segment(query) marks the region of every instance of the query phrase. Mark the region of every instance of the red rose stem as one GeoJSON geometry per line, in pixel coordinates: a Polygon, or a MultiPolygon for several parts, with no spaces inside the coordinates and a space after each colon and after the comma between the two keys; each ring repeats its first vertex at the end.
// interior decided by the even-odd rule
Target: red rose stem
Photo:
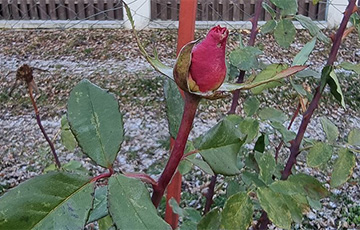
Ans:
{"type": "MultiPolygon", "coordinates": [[[[182,47],[186,44],[194,39],[195,22],[196,18],[197,4],[197,0],[180,0],[179,27],[178,32],[177,55],[182,47]]],[[[166,202],[165,221],[170,224],[173,229],[176,229],[178,226],[178,222],[179,216],[173,212],[168,202],[173,197],[179,204],[181,196],[181,191],[182,175],[177,171],[173,177],[170,183],[167,188],[166,202]]],[[[172,149],[174,144],[174,140],[175,139],[171,138],[170,143],[170,149],[172,149]]],[[[182,94],[183,96],[183,92],[179,89],[182,94]]]]}

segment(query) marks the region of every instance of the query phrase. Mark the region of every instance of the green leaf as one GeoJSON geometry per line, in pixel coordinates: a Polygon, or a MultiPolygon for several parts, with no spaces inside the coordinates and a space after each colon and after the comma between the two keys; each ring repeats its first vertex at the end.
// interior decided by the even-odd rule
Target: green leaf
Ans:
{"type": "Polygon", "coordinates": [[[264,34],[272,33],[276,27],[277,23],[275,20],[271,20],[267,21],[264,25],[263,24],[260,28],[261,33],[264,34]]]}
{"type": "Polygon", "coordinates": [[[262,7],[270,14],[272,18],[275,18],[276,17],[276,13],[274,9],[269,5],[265,2],[262,2],[262,7]]]}
{"type": "Polygon", "coordinates": [[[307,163],[309,167],[318,167],[326,163],[330,160],[333,151],[331,146],[325,143],[321,142],[317,142],[310,150],[308,154],[307,155],[307,163]]]}
{"type": "Polygon", "coordinates": [[[333,171],[331,176],[330,185],[333,188],[338,187],[345,183],[351,176],[353,172],[353,170],[356,164],[356,159],[355,155],[345,148],[341,148],[339,151],[339,156],[335,163],[333,167],[333,171]]]}
{"type": "Polygon", "coordinates": [[[278,227],[286,229],[290,229],[291,225],[292,219],[291,213],[287,206],[287,202],[284,198],[283,199],[284,195],[273,191],[269,188],[263,187],[261,187],[257,189],[257,196],[259,200],[261,206],[267,213],[270,220],[278,227]]]}
{"type": "Polygon", "coordinates": [[[295,74],[297,75],[294,76],[302,78],[305,77],[309,77],[320,78],[321,76],[322,75],[318,72],[310,69],[306,69],[302,71],[301,71],[295,74]]]}
{"type": "Polygon", "coordinates": [[[311,197],[313,199],[319,199],[324,197],[328,195],[329,193],[316,178],[313,177],[305,174],[299,174],[291,175],[287,180],[283,180],[277,181],[271,184],[270,187],[273,191],[287,195],[302,195],[311,197]]]}
{"type": "Polygon", "coordinates": [[[180,125],[183,112],[184,105],[184,101],[177,86],[175,82],[171,80],[166,80],[164,86],[164,91],[166,102],[166,112],[169,125],[169,130],[171,137],[176,138],[180,125]]]}
{"type": "Polygon", "coordinates": [[[111,176],[108,183],[108,199],[109,211],[117,228],[120,229],[160,229],[172,229],[162,218],[158,216],[157,211],[151,201],[148,191],[143,183],[136,179],[126,177],[122,175],[111,176]]]}
{"type": "Polygon", "coordinates": [[[277,42],[281,47],[285,48],[289,48],[291,43],[293,42],[296,34],[296,30],[291,20],[287,19],[281,19],[277,24],[275,28],[274,35],[275,38],[277,42]]]}
{"type": "MultiPolygon", "coordinates": [[[[282,80],[282,79],[290,76],[307,68],[307,66],[294,66],[289,68],[288,68],[281,71],[270,76],[263,74],[260,78],[257,74],[254,81],[250,82],[242,83],[230,83],[226,82],[221,85],[215,92],[215,95],[224,95],[224,92],[231,92],[237,90],[248,90],[260,87],[260,91],[258,92],[252,90],[254,94],[255,93],[258,93],[265,89],[269,88],[270,87],[276,87],[270,84],[271,83],[278,82],[282,80]],[[264,86],[262,87],[259,86],[264,86]]],[[[282,66],[286,67],[286,65],[275,64],[267,66],[274,66],[276,70],[279,65],[282,66]]],[[[206,96],[210,96],[208,95],[203,95],[206,96]]]]}
{"type": "Polygon", "coordinates": [[[308,30],[313,37],[316,37],[321,41],[325,43],[330,43],[330,39],[324,34],[311,18],[301,15],[295,15],[294,18],[298,21],[299,21],[302,26],[308,30]]]}
{"type": "Polygon", "coordinates": [[[108,206],[107,197],[107,186],[103,186],[96,189],[95,192],[94,200],[92,209],[89,215],[88,221],[86,222],[90,223],[100,219],[108,215],[108,209],[107,204],[108,206]]]}
{"type": "Polygon", "coordinates": [[[227,145],[222,147],[212,148],[200,151],[200,154],[209,165],[214,172],[216,174],[220,174],[228,176],[235,175],[236,175],[240,173],[240,171],[237,166],[237,155],[243,143],[239,143],[227,145]]]}
{"type": "Polygon", "coordinates": [[[275,170],[276,164],[274,157],[270,154],[262,154],[260,160],[257,162],[260,169],[260,177],[265,183],[266,184],[270,184],[274,181],[273,180],[272,178],[275,170]]]}
{"type": "Polygon", "coordinates": [[[122,115],[120,114],[118,102],[115,97],[104,90],[91,83],[87,80],[82,80],[71,92],[68,102],[68,120],[71,128],[83,152],[98,164],[106,168],[110,167],[115,159],[123,140],[123,128],[122,115]]]}
{"type": "Polygon", "coordinates": [[[278,131],[279,131],[282,136],[283,141],[286,143],[290,142],[291,140],[295,139],[296,135],[296,133],[287,129],[282,123],[275,121],[273,121],[270,123],[272,127],[278,131]]]}
{"type": "Polygon", "coordinates": [[[244,111],[248,117],[250,117],[255,114],[258,110],[259,109],[260,101],[255,97],[248,97],[244,102],[244,111]]]}
{"type": "Polygon", "coordinates": [[[257,136],[258,135],[259,127],[259,123],[257,120],[247,117],[239,124],[240,131],[244,134],[247,135],[246,141],[244,142],[248,143],[252,142],[257,136]]]}
{"type": "Polygon", "coordinates": [[[250,225],[252,221],[253,210],[253,206],[251,201],[249,197],[245,192],[241,192],[231,196],[226,202],[223,210],[221,214],[221,225],[220,229],[235,229],[246,230],[250,225]]]}
{"type": "Polygon", "coordinates": [[[261,109],[259,113],[259,117],[263,120],[267,120],[272,121],[283,123],[287,118],[287,116],[280,110],[268,107],[261,109]]]}
{"type": "Polygon", "coordinates": [[[343,62],[340,64],[340,68],[341,67],[345,69],[350,71],[354,71],[355,73],[360,74],[360,64],[355,64],[348,62],[343,62]]]}
{"type": "Polygon", "coordinates": [[[355,129],[351,130],[348,136],[348,142],[350,145],[359,146],[360,146],[360,129],[355,129]]]}
{"type": "Polygon", "coordinates": [[[316,40],[317,39],[312,39],[310,42],[306,43],[306,44],[301,50],[294,58],[292,65],[292,66],[299,65],[304,65],[308,59],[310,54],[313,50],[315,46],[316,40]]]}
{"type": "Polygon", "coordinates": [[[297,0],[271,0],[271,1],[273,4],[281,9],[282,9],[282,15],[295,15],[297,13],[298,5],[297,0]]]}
{"type": "Polygon", "coordinates": [[[255,144],[254,150],[262,153],[264,152],[266,146],[266,142],[268,142],[267,138],[268,140],[268,138],[266,134],[262,133],[262,134],[258,139],[255,144]]]}
{"type": "Polygon", "coordinates": [[[292,220],[298,223],[301,223],[303,215],[303,213],[308,211],[309,210],[309,206],[306,197],[301,195],[297,195],[291,196],[283,195],[283,199],[285,200],[287,207],[289,210],[291,214],[292,220]]]}
{"type": "Polygon", "coordinates": [[[197,226],[197,229],[200,230],[216,230],[220,229],[220,223],[221,219],[220,210],[217,206],[216,208],[207,213],[199,222],[197,226]]]}
{"type": "Polygon", "coordinates": [[[92,194],[94,190],[94,183],[89,183],[90,179],[84,176],[72,174],[56,172],[51,172],[46,174],[32,178],[12,189],[0,197],[0,229],[20,229],[24,230],[29,229],[83,229],[85,225],[88,214],[91,208],[93,199],[92,194]]]}
{"type": "Polygon", "coordinates": [[[210,166],[204,161],[200,159],[195,159],[187,158],[185,159],[201,169],[203,171],[206,173],[211,175],[214,176],[215,174],[212,170],[210,166]]]}
{"type": "Polygon", "coordinates": [[[332,70],[329,75],[327,82],[330,87],[330,91],[333,96],[339,101],[344,108],[345,108],[345,103],[343,94],[341,88],[340,84],[334,70],[332,70]]]}
{"type": "Polygon", "coordinates": [[[115,226],[114,225],[113,221],[110,215],[108,215],[98,221],[99,229],[100,230],[116,230],[115,226]]]}
{"type": "Polygon", "coordinates": [[[294,82],[291,78],[290,81],[290,82],[292,86],[296,91],[299,95],[306,96],[307,94],[306,90],[304,89],[302,85],[296,84],[294,82]]]}
{"type": "Polygon", "coordinates": [[[222,120],[207,132],[196,139],[194,144],[196,149],[201,150],[213,148],[220,147],[241,142],[244,136],[237,127],[240,121],[242,120],[240,116],[234,115],[229,115],[222,120]]]}
{"type": "MultiPolygon", "coordinates": [[[[269,79],[273,78],[275,75],[286,69],[286,65],[278,64],[272,64],[270,65],[269,65],[255,77],[253,83],[260,82],[269,79]]],[[[252,93],[257,94],[261,93],[264,90],[269,88],[273,88],[278,86],[281,85],[281,81],[279,79],[278,81],[274,81],[269,83],[258,86],[252,89],[251,88],[252,93]]]]}
{"type": "Polygon", "coordinates": [[[258,54],[259,56],[263,52],[256,47],[248,46],[243,48],[232,51],[229,56],[230,62],[233,65],[237,67],[241,70],[247,71],[256,67],[258,63],[257,58],[258,54]]]}
{"type": "Polygon", "coordinates": [[[226,188],[226,197],[228,198],[233,195],[237,193],[245,190],[244,187],[243,187],[238,183],[240,182],[236,180],[232,180],[228,182],[226,188]]]}
{"type": "Polygon", "coordinates": [[[67,120],[66,115],[63,115],[61,119],[61,141],[62,143],[65,147],[67,149],[70,151],[72,151],[77,147],[77,143],[75,138],[70,128],[69,124],[67,120]]]}
{"type": "MultiPolygon", "coordinates": [[[[180,173],[180,174],[184,175],[191,171],[192,167],[193,167],[193,163],[190,161],[188,160],[193,159],[196,157],[196,154],[192,154],[188,156],[183,160],[181,160],[179,166],[178,165],[178,169],[180,173]]],[[[188,141],[186,145],[186,147],[184,153],[187,153],[192,151],[195,150],[195,147],[194,147],[192,142],[190,141],[188,141]]]]}
{"type": "Polygon", "coordinates": [[[322,117],[320,118],[321,124],[325,133],[327,137],[327,139],[330,143],[334,143],[337,139],[339,135],[339,131],[337,127],[328,119],[326,117],[322,117]]]}
{"type": "Polygon", "coordinates": [[[172,210],[172,212],[180,216],[180,217],[184,217],[185,216],[184,211],[179,205],[175,199],[175,198],[172,197],[168,202],[172,210]]]}
{"type": "Polygon", "coordinates": [[[263,181],[259,179],[258,175],[254,173],[246,171],[244,171],[241,176],[243,181],[245,181],[243,182],[249,185],[252,183],[257,187],[262,187],[266,186],[266,185],[263,181]]]}

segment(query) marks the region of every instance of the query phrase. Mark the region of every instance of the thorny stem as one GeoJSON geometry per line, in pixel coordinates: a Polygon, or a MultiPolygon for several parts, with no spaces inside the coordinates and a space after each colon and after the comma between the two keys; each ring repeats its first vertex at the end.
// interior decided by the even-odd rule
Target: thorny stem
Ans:
{"type": "MultiPolygon", "coordinates": [[[[258,23],[262,8],[262,4],[263,0],[257,0],[256,5],[254,17],[251,19],[252,27],[250,37],[248,44],[248,46],[254,46],[256,37],[258,30],[257,25],[258,27],[258,23]]],[[[233,95],[232,103],[231,108],[229,112],[229,114],[235,114],[236,109],[238,105],[238,101],[240,96],[240,90],[236,90],[233,95]]],[[[245,71],[243,70],[241,70],[238,77],[237,82],[238,83],[243,83],[244,81],[245,71]]]]}
{"type": "Polygon", "coordinates": [[[196,111],[201,98],[198,96],[184,91],[185,101],[184,112],[176,140],[175,141],[173,149],[172,149],[170,157],[165,168],[160,177],[156,186],[155,185],[152,197],[152,201],[155,207],[158,207],[163,195],[166,188],[174,174],[182,158],[188,137],[191,130],[196,111]]]}
{"type": "MultiPolygon", "coordinates": [[[[290,151],[290,155],[285,167],[284,171],[283,171],[281,179],[286,180],[291,173],[292,167],[296,163],[296,159],[300,152],[299,149],[307,127],[313,114],[315,110],[318,106],[324,87],[322,87],[320,82],[316,89],[314,96],[306,112],[305,112],[296,137],[291,143],[290,151]]],[[[335,39],[332,46],[327,63],[328,66],[333,65],[335,61],[342,39],[347,24],[355,6],[356,0],[350,0],[341,23],[339,28],[335,36],[335,39]]]]}
{"type": "MultiPolygon", "coordinates": [[[[295,140],[291,141],[290,154],[284,170],[281,177],[282,180],[286,180],[291,173],[292,168],[296,162],[296,159],[300,152],[299,148],[308,124],[309,124],[311,117],[313,113],[317,107],[324,89],[322,86],[321,80],[315,91],[314,96],[306,112],[304,113],[302,121],[299,128],[295,140]]],[[[350,0],[341,23],[339,28],[337,32],[328,58],[327,65],[333,65],[337,55],[342,39],[347,24],[355,6],[356,0],[350,0]]],[[[265,211],[264,210],[261,216],[255,229],[267,229],[267,225],[271,223],[265,211]]]]}
{"type": "Polygon", "coordinates": [[[204,215],[210,211],[211,206],[213,202],[213,198],[214,192],[217,176],[216,173],[213,177],[212,175],[211,181],[208,188],[208,191],[205,197],[206,197],[206,202],[204,210],[204,215]]]}
{"type": "Polygon", "coordinates": [[[101,174],[93,178],[92,178],[91,182],[95,182],[103,178],[108,178],[112,176],[114,172],[113,168],[111,167],[108,168],[109,172],[101,174]]]}
{"type": "Polygon", "coordinates": [[[46,132],[43,126],[42,125],[39,113],[35,100],[33,96],[33,91],[31,86],[29,85],[28,84],[28,88],[31,101],[34,109],[37,122],[38,125],[42,133],[49,145],[55,160],[55,162],[58,168],[61,168],[61,164],[56,153],[55,148],[53,144],[46,133],[46,132]]]}
{"type": "MultiPolygon", "coordinates": [[[[294,113],[288,126],[287,128],[289,131],[295,119],[298,115],[301,107],[301,105],[299,102],[296,110],[294,113]]],[[[278,156],[281,149],[284,143],[284,142],[282,139],[281,141],[277,147],[276,146],[275,150],[276,148],[275,157],[276,165],[278,162],[278,156]]]]}

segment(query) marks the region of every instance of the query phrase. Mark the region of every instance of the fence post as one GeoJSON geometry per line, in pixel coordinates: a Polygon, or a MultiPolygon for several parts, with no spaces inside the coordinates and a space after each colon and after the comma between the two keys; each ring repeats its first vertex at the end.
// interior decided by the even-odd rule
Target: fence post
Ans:
{"type": "MultiPolygon", "coordinates": [[[[134,21],[136,30],[140,30],[145,28],[149,25],[151,14],[151,1],[149,0],[135,0],[137,1],[131,0],[123,0],[129,7],[131,11],[134,21]]],[[[131,25],[129,21],[126,17],[124,17],[125,21],[124,25],[126,29],[131,29],[131,25]]],[[[124,16],[126,15],[126,11],[124,7],[123,8],[124,16]]]]}
{"type": "Polygon", "coordinates": [[[341,0],[331,0],[333,1],[328,1],[327,21],[328,28],[333,28],[339,26],[341,21],[343,17],[343,13],[345,12],[347,4],[347,1],[341,0]]]}

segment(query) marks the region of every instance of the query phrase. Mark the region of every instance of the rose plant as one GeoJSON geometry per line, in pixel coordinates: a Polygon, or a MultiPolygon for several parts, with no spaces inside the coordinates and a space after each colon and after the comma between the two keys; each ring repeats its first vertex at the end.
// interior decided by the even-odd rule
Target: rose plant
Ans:
{"type": "MultiPolygon", "coordinates": [[[[141,53],[155,69],[168,78],[164,86],[170,135],[175,139],[167,164],[157,180],[150,175],[139,172],[116,173],[113,165],[124,138],[122,115],[118,103],[113,95],[86,80],[82,81],[71,91],[67,106],[67,116],[62,122],[65,143],[78,144],[84,154],[91,158],[95,164],[109,171],[91,178],[81,166],[69,163],[61,165],[56,159],[57,169],[33,178],[10,190],[0,197],[0,229],[82,229],[89,223],[97,222],[99,229],[171,229],[170,225],[159,216],[157,211],[167,187],[177,170],[186,175],[194,165],[213,177],[208,189],[203,217],[196,209],[182,208],[173,198],[165,201],[172,206],[172,210],[182,217],[182,229],[247,229],[253,222],[254,211],[259,214],[254,229],[265,229],[271,221],[280,228],[290,229],[293,222],[301,222],[304,213],[320,204],[320,199],[330,194],[323,183],[309,175],[295,171],[293,167],[300,153],[308,150],[307,163],[309,167],[318,167],[327,163],[335,151],[339,155],[334,165],[330,184],[333,188],[340,186],[349,179],[356,161],[355,153],[360,145],[360,130],[350,130],[347,143],[335,143],[339,134],[335,125],[323,117],[321,122],[327,138],[326,142],[303,139],[306,128],[326,86],[330,86],[330,91],[343,106],[344,97],[334,70],[335,59],[349,19],[358,30],[360,21],[355,9],[355,0],[350,0],[341,25],[335,36],[327,64],[322,71],[320,80],[313,96],[296,84],[296,74],[308,74],[305,64],[317,40],[331,42],[308,18],[296,15],[297,9],[296,1],[272,1],[281,11],[281,18],[277,19],[272,8],[258,0],[256,6],[249,46],[242,45],[230,53],[228,68],[226,64],[226,43],[229,33],[227,29],[220,26],[213,27],[202,41],[194,41],[187,44],[181,49],[173,68],[162,64],[157,55],[150,56],[142,45],[135,28],[133,32],[141,53]],[[257,57],[261,51],[254,46],[261,7],[273,14],[273,19],[260,28],[263,33],[273,33],[280,46],[289,46],[293,39],[293,25],[290,19],[297,19],[314,37],[296,56],[291,66],[282,63],[259,67],[257,57]],[[192,140],[188,139],[200,100],[215,100],[234,95],[230,113],[207,132],[192,140]],[[289,82],[299,94],[299,106],[291,119],[288,127],[283,126],[288,116],[275,108],[259,108],[259,101],[253,96],[283,83],[285,78],[289,78],[289,82]],[[228,197],[223,207],[211,207],[217,175],[223,175],[227,184],[226,192],[228,197]],[[305,111],[299,130],[295,133],[289,130],[305,98],[311,101],[309,105],[303,104],[305,111]],[[249,92],[244,103],[245,117],[234,114],[242,91],[249,92]],[[270,134],[278,135],[281,141],[273,153],[268,142],[270,134]],[[291,151],[287,162],[280,162],[278,155],[283,145],[291,151]],[[232,67],[238,77],[236,83],[224,82],[232,67]],[[272,130],[259,131],[260,123],[267,123],[272,130]],[[248,70],[256,74],[245,77],[248,70]],[[184,92],[184,98],[179,94],[178,87],[184,92]],[[179,105],[185,105],[179,113],[179,105]],[[242,191],[239,184],[245,187],[242,191]]],[[[358,65],[347,63],[342,67],[358,72],[358,65]]],[[[125,3],[129,21],[134,25],[130,11],[125,3]]],[[[29,84],[30,95],[35,106],[35,101],[29,84]]],[[[41,129],[40,118],[35,108],[39,125],[41,129]]],[[[32,71],[28,75],[33,83],[32,71]]]]}

